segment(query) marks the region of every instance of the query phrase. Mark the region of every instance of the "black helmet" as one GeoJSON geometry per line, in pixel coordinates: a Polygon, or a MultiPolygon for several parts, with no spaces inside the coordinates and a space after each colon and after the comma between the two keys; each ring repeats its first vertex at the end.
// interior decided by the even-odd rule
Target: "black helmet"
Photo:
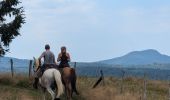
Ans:
{"type": "Polygon", "coordinates": [[[48,49],[50,49],[50,45],[48,44],[46,44],[45,47],[46,51],[48,49]]]}

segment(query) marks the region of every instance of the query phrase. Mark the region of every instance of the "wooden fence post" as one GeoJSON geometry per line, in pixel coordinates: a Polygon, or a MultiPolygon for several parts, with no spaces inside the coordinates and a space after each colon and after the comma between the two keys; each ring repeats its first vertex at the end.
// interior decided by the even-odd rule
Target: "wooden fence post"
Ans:
{"type": "Polygon", "coordinates": [[[146,72],[144,75],[144,89],[143,100],[147,100],[147,83],[146,76],[146,72]]]}
{"type": "Polygon", "coordinates": [[[169,80],[168,81],[168,100],[170,100],[170,76],[168,76],[169,80]]]}
{"type": "Polygon", "coordinates": [[[100,77],[93,86],[93,88],[96,88],[97,84],[98,86],[99,84],[103,79],[103,86],[104,84],[104,77],[103,72],[104,71],[100,70],[101,76],[100,77]]]}
{"type": "Polygon", "coordinates": [[[101,78],[102,76],[103,86],[105,85],[104,79],[104,75],[102,70],[100,70],[101,78]]]}
{"type": "Polygon", "coordinates": [[[77,62],[74,62],[74,68],[76,71],[77,63],[77,62]]]}
{"type": "Polygon", "coordinates": [[[13,65],[13,61],[14,60],[10,59],[11,67],[11,72],[12,78],[14,76],[14,72],[13,65]]]}
{"type": "Polygon", "coordinates": [[[32,60],[30,60],[29,67],[29,78],[31,78],[32,72],[32,60]]]}
{"type": "Polygon", "coordinates": [[[121,70],[122,74],[121,83],[121,88],[120,93],[123,93],[124,89],[124,85],[123,87],[124,82],[125,72],[124,70],[121,70]]]}

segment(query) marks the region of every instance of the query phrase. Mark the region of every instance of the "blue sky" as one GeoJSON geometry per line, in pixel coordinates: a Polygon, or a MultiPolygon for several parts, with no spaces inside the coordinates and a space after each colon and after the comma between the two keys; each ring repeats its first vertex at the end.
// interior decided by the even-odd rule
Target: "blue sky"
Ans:
{"type": "Polygon", "coordinates": [[[25,8],[26,20],[26,24],[24,24],[21,30],[21,36],[15,39],[10,46],[10,53],[5,56],[10,56],[20,58],[32,58],[33,56],[38,57],[44,49],[44,44],[50,44],[53,51],[55,55],[58,55],[61,46],[65,45],[68,49],[72,58],[72,61],[86,61],[88,62],[101,60],[121,56],[129,52],[136,50],[155,49],[159,51],[164,54],[170,55],[170,47],[168,43],[170,43],[170,0],[22,0],[22,4],[25,8]]]}

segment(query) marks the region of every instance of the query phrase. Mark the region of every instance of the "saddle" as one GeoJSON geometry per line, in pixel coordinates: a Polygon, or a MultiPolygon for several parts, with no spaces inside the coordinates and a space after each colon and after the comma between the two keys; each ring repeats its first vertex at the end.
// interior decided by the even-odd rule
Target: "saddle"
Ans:
{"type": "Polygon", "coordinates": [[[59,70],[59,69],[58,65],[54,64],[45,64],[41,66],[40,69],[41,75],[39,76],[42,76],[45,71],[52,68],[59,70]]]}

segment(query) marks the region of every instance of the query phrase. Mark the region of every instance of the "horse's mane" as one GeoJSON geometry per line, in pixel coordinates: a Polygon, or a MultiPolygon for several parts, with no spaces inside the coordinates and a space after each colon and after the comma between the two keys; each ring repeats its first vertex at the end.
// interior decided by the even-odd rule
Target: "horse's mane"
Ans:
{"type": "Polygon", "coordinates": [[[34,61],[36,69],[38,68],[40,64],[39,65],[39,60],[34,57],[34,61]]]}

